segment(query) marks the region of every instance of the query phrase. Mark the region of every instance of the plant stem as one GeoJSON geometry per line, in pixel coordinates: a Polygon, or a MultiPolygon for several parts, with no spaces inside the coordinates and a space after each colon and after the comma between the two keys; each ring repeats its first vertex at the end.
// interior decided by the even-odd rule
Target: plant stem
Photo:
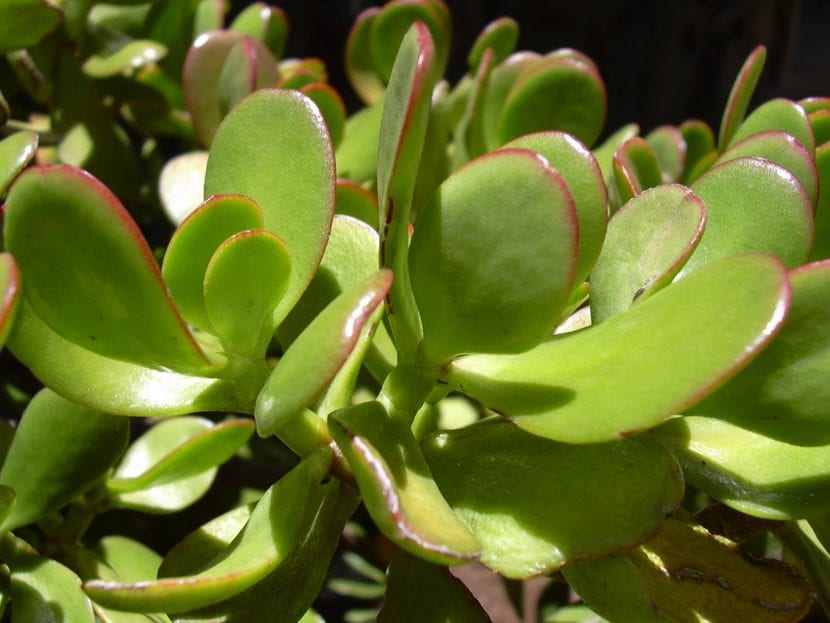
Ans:
{"type": "Polygon", "coordinates": [[[328,446],[333,442],[325,420],[309,409],[306,409],[277,430],[275,434],[285,445],[301,457],[305,458],[321,446],[328,446]]]}
{"type": "Polygon", "coordinates": [[[401,418],[411,424],[416,414],[428,397],[434,385],[432,382],[426,381],[423,375],[413,367],[404,364],[400,364],[392,370],[383,383],[378,399],[384,406],[393,418],[401,418]]]}

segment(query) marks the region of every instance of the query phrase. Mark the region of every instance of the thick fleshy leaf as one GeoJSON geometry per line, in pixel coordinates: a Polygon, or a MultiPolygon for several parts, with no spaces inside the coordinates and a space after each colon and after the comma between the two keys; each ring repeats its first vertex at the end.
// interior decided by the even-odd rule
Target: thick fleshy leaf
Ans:
{"type": "Polygon", "coordinates": [[[0,253],[0,348],[4,345],[12,329],[20,299],[20,274],[13,257],[7,253],[0,253]]]}
{"type": "Polygon", "coordinates": [[[25,295],[35,312],[53,329],[68,340],[101,355],[134,363],[183,371],[201,372],[212,368],[173,305],[148,246],[137,226],[114,195],[91,175],[68,166],[30,169],[19,177],[8,197],[4,230],[6,248],[14,255],[26,282],[25,295]]]}
{"type": "Polygon", "coordinates": [[[489,83],[494,67],[493,57],[495,52],[491,49],[486,49],[474,77],[468,77],[465,85],[466,95],[466,104],[463,114],[455,126],[453,143],[451,147],[452,156],[450,166],[452,170],[458,169],[470,160],[487,152],[484,123],[484,110],[489,83]]]}
{"type": "Polygon", "coordinates": [[[737,130],[729,143],[730,146],[760,132],[773,131],[780,131],[788,133],[798,140],[807,150],[809,154],[813,154],[815,149],[815,139],[810,122],[803,108],[794,102],[783,98],[777,98],[766,102],[753,111],[743,122],[737,130]]]}
{"type": "Polygon", "coordinates": [[[277,6],[268,5],[263,2],[254,2],[241,11],[229,26],[230,29],[250,36],[260,41],[266,45],[276,59],[281,58],[287,41],[289,24],[285,12],[277,6]]]}
{"type": "Polygon", "coordinates": [[[776,530],[776,535],[781,541],[786,543],[786,550],[795,557],[815,588],[816,600],[826,613],[830,608],[830,554],[825,546],[826,540],[822,539],[814,521],[799,520],[776,530]]]}
{"type": "MultiPolygon", "coordinates": [[[[70,400],[97,410],[119,415],[129,415],[143,417],[159,417],[205,411],[231,411],[251,413],[258,385],[253,395],[222,379],[191,376],[112,359],[97,354],[63,338],[44,322],[23,299],[8,341],[10,350],[45,384],[70,400]]],[[[252,386],[263,379],[253,379],[252,386]]]]}
{"type": "Polygon", "coordinates": [[[376,70],[371,48],[371,34],[373,24],[380,12],[380,7],[370,7],[361,12],[355,19],[347,40],[344,59],[347,75],[354,90],[366,104],[371,105],[379,101],[383,96],[385,86],[376,70]]]}
{"type": "Polygon", "coordinates": [[[286,292],[274,314],[274,323],[278,324],[296,302],[311,280],[323,254],[334,211],[335,189],[334,159],[331,144],[323,118],[311,100],[296,91],[263,89],[246,98],[227,116],[214,137],[207,168],[205,194],[243,194],[254,200],[263,210],[265,228],[283,239],[291,253],[292,265],[290,281],[286,292]]]}
{"type": "Polygon", "coordinates": [[[377,161],[381,122],[384,109],[383,98],[372,105],[364,108],[347,119],[344,129],[344,135],[336,153],[337,171],[338,175],[364,185],[374,187],[377,181],[377,161]]]}
{"type": "Polygon", "coordinates": [[[6,191],[17,176],[28,164],[35,155],[39,141],[37,133],[29,131],[20,131],[0,141],[0,197],[5,196],[6,191]]]}
{"type": "Polygon", "coordinates": [[[315,82],[298,89],[316,104],[324,118],[333,145],[335,150],[342,140],[346,119],[346,111],[344,102],[338,93],[330,85],[320,82],[315,82]]]}
{"type": "Polygon", "coordinates": [[[583,143],[590,146],[597,140],[605,122],[607,103],[604,83],[594,68],[576,59],[561,57],[547,57],[532,65],[519,76],[512,88],[500,116],[498,132],[502,143],[526,134],[548,130],[559,130],[573,135],[583,143]]]}
{"type": "Polygon", "coordinates": [[[363,326],[382,302],[390,287],[393,277],[390,271],[382,270],[362,280],[339,296],[318,315],[289,347],[264,385],[257,401],[255,414],[258,434],[263,437],[273,434],[289,420],[311,405],[322,393],[349,356],[359,339],[363,326]]]}
{"type": "Polygon", "coordinates": [[[613,163],[614,178],[619,199],[622,205],[645,190],[656,187],[662,184],[663,180],[657,155],[654,150],[644,138],[634,137],[622,144],[614,156],[613,163]]]}
{"type": "Polygon", "coordinates": [[[830,445],[796,445],[753,431],[747,427],[709,417],[688,416],[667,423],[657,431],[661,439],[675,454],[682,465],[687,480],[700,490],[747,515],[773,519],[801,518],[830,512],[828,497],[830,490],[830,445]]]}
{"type": "Polygon", "coordinates": [[[712,395],[691,410],[692,414],[722,419],[746,429],[783,442],[801,446],[830,445],[830,422],[823,408],[830,400],[830,388],[825,381],[830,370],[830,321],[826,312],[830,303],[830,261],[808,265],[791,272],[793,297],[791,309],[776,339],[743,371],[712,395]]]}
{"type": "Polygon", "coordinates": [[[741,555],[736,544],[712,535],[700,526],[673,518],[666,521],[660,533],[647,543],[627,554],[578,563],[562,570],[566,579],[592,609],[612,621],[635,621],[647,623],[714,621],[751,621],[761,623],[794,623],[802,619],[812,604],[809,584],[791,567],[777,560],[765,559],[756,562],[741,555]]]}
{"type": "Polygon", "coordinates": [[[85,582],[84,589],[91,598],[102,605],[122,610],[140,612],[180,612],[221,602],[251,587],[278,567],[298,538],[302,537],[303,524],[308,508],[318,508],[322,495],[320,481],[327,472],[331,461],[331,451],[322,450],[302,463],[268,490],[252,512],[247,524],[226,550],[221,553],[204,569],[191,575],[136,582],[121,583],[96,580],[85,582]]]}
{"type": "Polygon", "coordinates": [[[817,203],[819,180],[815,162],[810,152],[793,136],[784,132],[771,130],[755,133],[742,140],[734,142],[718,159],[714,164],[719,164],[742,157],[754,157],[763,158],[781,166],[794,174],[807,194],[811,206],[814,210],[817,203]]]}
{"type": "Polygon", "coordinates": [[[11,594],[13,605],[12,623],[44,622],[67,623],[94,623],[95,619],[90,601],[81,588],[81,582],[77,575],[55,560],[33,556],[26,556],[13,561],[11,577],[11,594]]]}
{"type": "Polygon", "coordinates": [[[385,535],[413,554],[443,564],[461,564],[478,557],[480,546],[478,541],[451,509],[438,487],[406,421],[391,417],[379,402],[366,402],[332,413],[329,418],[330,431],[350,466],[357,482],[365,505],[375,523],[385,535]]]}
{"type": "Polygon", "coordinates": [[[682,183],[689,184],[694,181],[692,173],[696,166],[711,153],[716,150],[714,134],[711,129],[705,122],[698,120],[687,120],[678,127],[686,146],[686,155],[683,172],[681,179],[682,183]]]}
{"type": "Polygon", "coordinates": [[[731,143],[734,136],[743,121],[766,59],[766,48],[760,44],[750,53],[739,72],[733,85],[722,117],[718,139],[718,150],[722,152],[731,143]]]}
{"type": "Polygon", "coordinates": [[[63,16],[60,6],[47,0],[5,0],[0,8],[0,53],[5,53],[24,48],[32,47],[60,26],[63,16]]]}
{"type": "Polygon", "coordinates": [[[109,535],[97,542],[94,548],[106,564],[114,570],[120,579],[127,581],[137,581],[155,577],[162,559],[160,555],[139,541],[121,535],[109,535]]]}
{"type": "Polygon", "coordinates": [[[146,40],[132,40],[113,52],[106,54],[98,54],[90,56],[83,64],[83,72],[92,78],[108,78],[120,75],[129,75],[136,72],[145,66],[154,64],[164,57],[167,51],[163,45],[154,41],[146,40]]]}
{"type": "Polygon", "coordinates": [[[815,161],[819,176],[819,196],[816,209],[814,246],[811,255],[811,260],[820,260],[830,258],[830,141],[817,148],[815,161]]]}
{"type": "Polygon", "coordinates": [[[830,140],[830,109],[823,110],[808,114],[808,118],[811,124],[815,138],[816,146],[821,145],[830,140]]]}
{"type": "Polygon", "coordinates": [[[687,188],[677,184],[660,186],[644,192],[625,204],[610,220],[604,245],[591,275],[590,288],[591,317],[594,324],[599,323],[627,309],[670,283],[695,248],[703,232],[705,217],[705,205],[687,188]]]}
{"type": "Polygon", "coordinates": [[[455,623],[490,623],[490,618],[466,587],[445,568],[426,562],[399,550],[395,553],[389,568],[386,591],[383,605],[377,617],[378,623],[418,623],[424,621],[451,621],[455,623]]]}
{"type": "Polygon", "coordinates": [[[274,333],[273,313],[286,289],[290,278],[291,260],[290,255],[283,242],[275,235],[263,229],[238,233],[222,243],[213,255],[205,273],[204,284],[204,299],[207,315],[217,335],[238,353],[254,358],[263,354],[274,333]]]}
{"type": "Polygon", "coordinates": [[[681,502],[683,483],[679,467],[669,453],[650,437],[643,435],[606,444],[571,445],[558,443],[532,435],[499,418],[491,418],[475,425],[435,434],[422,443],[425,457],[443,494],[456,513],[481,542],[481,562],[507,577],[522,578],[549,573],[572,561],[606,554],[645,541],[656,531],[666,515],[681,502]]]}
{"type": "Polygon", "coordinates": [[[492,63],[496,65],[502,62],[514,51],[519,35],[519,25],[515,20],[509,17],[501,17],[489,23],[478,36],[471,49],[467,59],[469,70],[475,74],[487,49],[493,49],[492,63]]]}
{"type": "MultiPolygon", "coordinates": [[[[129,487],[126,493],[111,492],[111,504],[116,507],[129,508],[158,513],[171,512],[185,507],[193,503],[205,493],[212,483],[217,471],[215,462],[201,459],[197,465],[205,469],[195,473],[186,466],[179,466],[177,452],[187,452],[190,444],[199,443],[200,437],[215,426],[211,421],[201,417],[186,416],[160,422],[131,444],[112,476],[122,484],[130,479],[137,478],[138,487],[129,487]],[[173,463],[168,473],[165,465],[157,465],[168,460],[173,463]],[[148,481],[146,488],[138,488],[144,480],[148,481]],[[154,477],[158,472],[160,476],[158,484],[154,477]],[[171,481],[174,476],[182,476],[171,481]]],[[[250,430],[245,430],[245,434],[250,434],[250,430]]],[[[239,430],[233,430],[234,436],[239,430]]]]}
{"type": "MultiPolygon", "coordinates": [[[[320,593],[346,521],[354,511],[359,501],[352,488],[334,479],[321,486],[320,502],[315,506],[308,505],[300,534],[287,556],[272,573],[247,590],[233,598],[210,607],[182,615],[181,621],[193,622],[202,621],[213,623],[218,620],[227,623],[245,623],[261,619],[263,613],[267,613],[269,623],[293,623],[307,620],[303,615],[320,593]]],[[[319,617],[311,619],[311,623],[320,621],[319,617]]]]}
{"type": "Polygon", "coordinates": [[[527,431],[547,438],[574,443],[590,443],[607,441],[651,427],[687,409],[735,374],[771,339],[783,320],[790,301],[790,288],[784,266],[768,255],[746,255],[731,257],[705,266],[652,296],[631,309],[587,330],[558,336],[525,353],[511,356],[470,356],[454,361],[448,373],[451,386],[479,400],[486,406],[509,417],[527,431]]]}
{"type": "Polygon", "coordinates": [[[680,273],[685,276],[698,267],[718,259],[739,253],[762,252],[774,254],[790,269],[807,262],[813,240],[812,206],[805,191],[793,173],[767,160],[756,158],[737,158],[711,169],[694,183],[690,189],[705,203],[707,215],[706,227],[697,248],[680,273]]]}
{"type": "Polygon", "coordinates": [[[646,136],[646,140],[656,154],[664,182],[675,182],[679,181],[683,172],[686,158],[686,144],[682,134],[679,129],[673,126],[664,125],[655,129],[646,136]]]}
{"type": "Polygon", "coordinates": [[[442,364],[455,355],[474,352],[517,352],[532,347],[553,331],[567,302],[576,266],[577,226],[573,200],[565,182],[543,157],[526,150],[503,150],[478,158],[446,180],[424,211],[415,228],[409,259],[413,287],[425,333],[420,355],[431,364],[442,364]]]}
{"type": "Polygon", "coordinates": [[[47,513],[66,505],[99,481],[120,456],[126,446],[129,434],[129,421],[123,418],[102,414],[69,402],[48,389],[42,389],[32,400],[23,415],[0,473],[0,484],[13,488],[17,497],[17,502],[1,526],[7,531],[36,521],[47,513]]]}
{"type": "Polygon", "coordinates": [[[188,322],[204,330],[211,330],[212,326],[205,307],[204,288],[205,275],[212,257],[223,241],[243,231],[260,229],[263,225],[262,209],[252,200],[241,195],[213,195],[184,220],[174,234],[166,250],[161,270],[174,301],[188,322]]]}
{"type": "Polygon", "coordinates": [[[166,214],[174,224],[179,225],[202,203],[205,174],[208,156],[208,151],[195,151],[176,156],[166,163],[159,177],[159,195],[166,214]]]}
{"type": "Polygon", "coordinates": [[[573,197],[578,224],[578,261],[574,281],[580,283],[588,276],[602,248],[608,219],[608,204],[605,184],[597,162],[589,150],[572,136],[559,132],[545,132],[522,137],[506,144],[505,148],[529,149],[542,155],[564,179],[573,197]]]}
{"type": "Polygon", "coordinates": [[[630,139],[638,136],[640,129],[638,125],[631,123],[620,128],[610,135],[603,143],[592,150],[594,156],[606,181],[610,180],[613,172],[613,156],[624,143],[630,139]]]}
{"type": "Polygon", "coordinates": [[[408,260],[410,216],[415,184],[429,119],[431,97],[435,80],[435,51],[432,37],[424,24],[417,22],[406,33],[397,56],[385,99],[378,152],[378,168],[377,175],[380,231],[380,266],[394,270],[396,278],[389,295],[388,321],[402,359],[413,362],[420,335],[420,327],[409,279],[408,260]]]}
{"type": "MultiPolygon", "coordinates": [[[[503,144],[498,131],[499,119],[507,99],[513,86],[520,75],[527,69],[538,62],[541,56],[534,52],[525,51],[515,53],[493,68],[482,107],[482,127],[488,152],[494,150],[503,144]]],[[[461,84],[455,89],[454,94],[459,91],[461,84]]]]}
{"type": "Polygon", "coordinates": [[[126,493],[158,486],[191,477],[220,465],[230,459],[246,442],[253,432],[255,426],[251,420],[230,420],[211,427],[188,438],[154,463],[147,464],[136,456],[141,452],[156,454],[155,444],[160,444],[159,439],[145,439],[141,448],[131,449],[129,454],[119,466],[118,473],[107,481],[106,486],[111,492],[126,493]]]}
{"type": "Polygon", "coordinates": [[[378,204],[376,195],[359,184],[348,179],[338,179],[336,189],[336,202],[335,209],[337,214],[350,216],[358,219],[370,225],[377,231],[378,225],[378,204]]]}

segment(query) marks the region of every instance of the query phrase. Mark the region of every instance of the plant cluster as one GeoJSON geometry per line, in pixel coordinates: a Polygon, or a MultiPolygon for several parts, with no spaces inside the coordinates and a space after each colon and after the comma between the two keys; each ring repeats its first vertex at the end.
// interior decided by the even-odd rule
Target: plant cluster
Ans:
{"type": "Polygon", "coordinates": [[[225,26],[225,5],[214,0],[90,1],[6,0],[0,7],[0,198],[4,198],[0,326],[12,368],[26,366],[43,388],[32,393],[11,374],[3,389],[11,420],[21,405],[19,424],[0,426],[0,606],[5,620],[92,623],[319,621],[313,607],[337,555],[372,581],[330,583],[342,591],[383,599],[378,621],[487,621],[487,615],[447,567],[478,561],[510,581],[548,574],[573,593],[546,601],[545,621],[790,622],[830,609],[830,192],[830,98],[774,99],[748,111],[766,51],[754,49],[735,80],[718,134],[696,119],[642,133],[634,123],[605,136],[606,94],[596,63],[579,51],[517,52],[518,24],[506,17],[489,24],[470,51],[468,73],[454,86],[443,79],[450,43],[450,12],[442,0],[394,0],[359,15],[344,49],[348,74],[365,107],[349,117],[320,60],[282,58],[289,26],[281,10],[256,2],[225,26]],[[282,449],[298,456],[265,490],[236,487],[229,506],[162,555],[131,536],[95,530],[109,509],[135,509],[148,517],[180,512],[210,493],[219,468],[230,461],[251,464],[282,449]],[[393,550],[386,574],[353,553],[336,553],[344,528],[360,504],[393,550]],[[177,225],[169,240],[163,218],[177,225]]]}

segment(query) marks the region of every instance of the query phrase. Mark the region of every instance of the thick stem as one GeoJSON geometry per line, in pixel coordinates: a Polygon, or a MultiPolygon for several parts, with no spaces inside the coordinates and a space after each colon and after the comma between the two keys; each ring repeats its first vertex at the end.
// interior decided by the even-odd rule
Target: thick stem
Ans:
{"type": "Polygon", "coordinates": [[[404,365],[397,365],[391,372],[384,382],[378,398],[393,418],[401,418],[411,424],[417,412],[425,402],[435,384],[427,380],[419,371],[412,367],[404,365]]]}

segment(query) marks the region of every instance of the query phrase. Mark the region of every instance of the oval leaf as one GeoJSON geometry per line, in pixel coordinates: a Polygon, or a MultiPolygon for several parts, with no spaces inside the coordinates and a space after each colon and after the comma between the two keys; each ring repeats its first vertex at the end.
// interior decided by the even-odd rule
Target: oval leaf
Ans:
{"type": "Polygon", "coordinates": [[[371,35],[373,23],[380,11],[380,7],[370,7],[358,14],[352,26],[346,43],[345,56],[344,60],[346,68],[346,72],[353,89],[366,104],[371,105],[382,99],[385,88],[384,84],[375,70],[374,61],[371,51],[371,35]]]}
{"type": "Polygon", "coordinates": [[[39,141],[37,133],[27,131],[20,131],[0,141],[0,197],[5,196],[6,191],[17,176],[28,164],[35,155],[39,141]]]}
{"type": "Polygon", "coordinates": [[[684,170],[686,155],[686,143],[679,129],[673,126],[665,125],[655,129],[646,136],[646,140],[653,150],[657,158],[664,182],[675,182],[679,181],[684,170]]]}
{"type": "Polygon", "coordinates": [[[159,177],[159,196],[167,216],[174,224],[179,225],[202,203],[205,174],[208,152],[204,151],[195,151],[176,156],[166,163],[159,177]]]}
{"type": "Polygon", "coordinates": [[[167,48],[158,42],[147,40],[132,40],[111,53],[91,56],[85,61],[82,68],[85,74],[94,78],[108,78],[120,75],[129,75],[134,73],[146,66],[155,64],[167,54],[167,48]]]}
{"type": "Polygon", "coordinates": [[[736,373],[771,339],[783,320],[790,301],[790,290],[785,269],[774,258],[762,254],[730,257],[697,270],[682,281],[676,282],[629,310],[587,330],[559,336],[526,353],[512,356],[471,356],[454,361],[448,373],[451,386],[480,400],[484,405],[510,417],[524,430],[551,439],[573,443],[592,443],[612,440],[653,426],[687,409],[736,373]]]}
{"type": "Polygon", "coordinates": [[[95,619],[90,601],[81,589],[81,582],[77,575],[55,560],[32,556],[16,561],[12,566],[11,581],[11,596],[14,603],[12,621],[16,622],[43,621],[54,621],[60,623],[93,623],[95,619]]]}
{"type": "Polygon", "coordinates": [[[811,125],[806,113],[802,107],[794,102],[780,97],[766,102],[753,111],[743,122],[730,141],[730,146],[760,132],[773,131],[780,131],[790,134],[807,149],[809,154],[813,155],[815,148],[815,140],[811,125]]]}
{"type": "Polygon", "coordinates": [[[49,34],[58,28],[62,22],[63,14],[60,6],[46,0],[5,0],[0,8],[0,53],[4,54],[13,51],[34,46],[49,34]]]}
{"type": "Polygon", "coordinates": [[[718,150],[722,152],[731,142],[738,128],[742,123],[764,65],[766,57],[766,48],[760,44],[748,56],[739,72],[733,85],[722,117],[718,140],[718,150]]]}
{"type": "Polygon", "coordinates": [[[336,213],[356,218],[368,224],[377,230],[378,226],[378,203],[377,198],[373,193],[357,183],[346,179],[338,179],[336,189],[336,213]]]}
{"type": "Polygon", "coordinates": [[[519,25],[515,20],[509,17],[501,17],[489,23],[478,36],[472,47],[468,56],[467,62],[471,73],[475,73],[478,69],[484,55],[487,49],[493,49],[493,55],[492,62],[495,66],[503,61],[514,51],[519,35],[519,25]]]}
{"type": "Polygon", "coordinates": [[[338,93],[330,85],[320,82],[315,82],[298,89],[316,104],[324,118],[333,145],[336,149],[342,140],[346,119],[346,110],[344,102],[338,93]]]}
{"type": "Polygon", "coordinates": [[[638,137],[634,137],[624,142],[615,154],[613,160],[614,177],[619,200],[623,204],[647,189],[659,186],[663,183],[662,175],[656,153],[645,139],[638,137]]]}
{"type": "Polygon", "coordinates": [[[250,36],[264,43],[277,59],[281,58],[286,44],[289,26],[287,17],[283,9],[272,5],[268,5],[263,2],[254,2],[241,11],[230,25],[230,29],[250,36]]]}

